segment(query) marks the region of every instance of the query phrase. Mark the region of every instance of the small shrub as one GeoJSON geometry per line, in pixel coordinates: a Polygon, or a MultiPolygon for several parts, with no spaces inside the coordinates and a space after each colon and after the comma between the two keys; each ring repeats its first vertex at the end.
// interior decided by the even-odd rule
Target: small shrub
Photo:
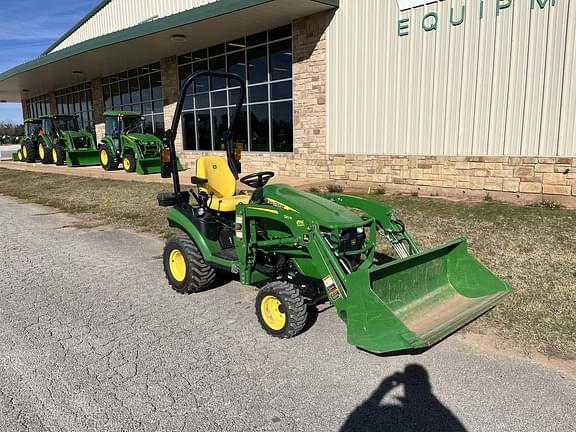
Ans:
{"type": "Polygon", "coordinates": [[[418,197],[419,195],[419,193],[417,192],[412,192],[411,195],[413,197],[418,197]]]}
{"type": "Polygon", "coordinates": [[[320,193],[320,190],[316,187],[310,187],[309,192],[312,193],[316,194],[320,193]]]}
{"type": "Polygon", "coordinates": [[[329,193],[341,193],[344,191],[343,187],[337,184],[331,184],[327,186],[327,189],[329,193]]]}
{"type": "Polygon", "coordinates": [[[493,201],[493,197],[488,193],[484,198],[484,201],[488,202],[492,202],[493,201]]]}
{"type": "Polygon", "coordinates": [[[558,202],[546,200],[532,204],[531,205],[532,207],[548,209],[553,210],[557,210],[562,208],[562,205],[558,202]]]}
{"type": "Polygon", "coordinates": [[[384,195],[386,194],[386,190],[385,187],[381,186],[378,186],[378,187],[374,189],[374,194],[377,195],[384,195]]]}

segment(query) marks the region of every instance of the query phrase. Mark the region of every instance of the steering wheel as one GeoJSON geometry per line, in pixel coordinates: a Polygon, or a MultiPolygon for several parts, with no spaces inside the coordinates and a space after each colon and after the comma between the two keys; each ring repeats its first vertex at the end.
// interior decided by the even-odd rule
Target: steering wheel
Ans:
{"type": "Polygon", "coordinates": [[[244,184],[255,189],[264,187],[269,181],[269,180],[275,176],[275,173],[270,171],[266,171],[264,172],[260,172],[248,175],[241,178],[240,181],[244,184]]]}

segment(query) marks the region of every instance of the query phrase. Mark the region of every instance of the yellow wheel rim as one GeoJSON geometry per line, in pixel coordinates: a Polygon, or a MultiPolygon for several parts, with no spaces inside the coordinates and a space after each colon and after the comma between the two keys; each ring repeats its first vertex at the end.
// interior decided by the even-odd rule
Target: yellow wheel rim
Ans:
{"type": "Polygon", "coordinates": [[[275,331],[280,331],[285,327],[286,323],[286,314],[280,311],[281,301],[274,296],[269,295],[265,297],[261,302],[260,307],[261,315],[266,325],[271,329],[275,331]]]}
{"type": "Polygon", "coordinates": [[[23,147],[22,151],[24,158],[27,158],[28,156],[27,152],[27,148],[25,147],[23,147]]]}
{"type": "Polygon", "coordinates": [[[100,155],[100,159],[103,166],[106,166],[108,163],[108,155],[106,151],[107,150],[101,150],[100,155]]]}
{"type": "Polygon", "coordinates": [[[54,163],[56,163],[58,161],[58,157],[56,149],[52,149],[52,155],[54,163]]]}
{"type": "Polygon", "coordinates": [[[123,168],[127,171],[129,171],[131,167],[131,164],[129,159],[128,158],[124,158],[123,161],[123,168]]]}
{"type": "Polygon", "coordinates": [[[22,151],[18,151],[17,154],[17,156],[20,162],[21,160],[22,162],[23,158],[22,151]]]}
{"type": "Polygon", "coordinates": [[[45,153],[45,151],[43,145],[40,145],[39,148],[39,155],[41,159],[44,159],[45,153]]]}
{"type": "Polygon", "coordinates": [[[186,262],[184,256],[180,250],[175,249],[170,253],[169,260],[169,266],[172,277],[178,282],[183,282],[186,276],[186,262]]]}

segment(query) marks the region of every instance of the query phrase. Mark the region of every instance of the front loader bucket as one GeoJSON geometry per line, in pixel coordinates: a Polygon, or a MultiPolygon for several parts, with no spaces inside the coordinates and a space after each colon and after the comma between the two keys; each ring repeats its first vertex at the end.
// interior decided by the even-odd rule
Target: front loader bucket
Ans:
{"type": "Polygon", "coordinates": [[[93,166],[100,165],[99,152],[96,150],[87,150],[85,151],[68,151],[66,154],[66,163],[68,167],[93,166]]]}
{"type": "MultiPolygon", "coordinates": [[[[143,175],[150,174],[156,174],[161,172],[161,160],[158,156],[157,158],[150,158],[138,159],[136,163],[136,172],[143,175]]],[[[179,160],[177,162],[179,172],[183,170],[179,160]]]]}
{"type": "Polygon", "coordinates": [[[387,352],[431,346],[492,308],[511,292],[510,286],[499,279],[467,252],[466,239],[459,239],[438,248],[394,262],[351,274],[347,281],[348,291],[348,305],[347,309],[348,339],[350,343],[373,352],[387,352]]]}

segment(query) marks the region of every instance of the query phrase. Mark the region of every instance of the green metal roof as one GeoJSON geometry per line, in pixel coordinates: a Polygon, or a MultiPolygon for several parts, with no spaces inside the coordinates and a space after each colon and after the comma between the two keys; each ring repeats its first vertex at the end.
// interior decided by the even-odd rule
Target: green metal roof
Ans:
{"type": "Polygon", "coordinates": [[[137,112],[133,111],[107,111],[103,113],[103,116],[108,117],[123,117],[121,116],[130,117],[141,117],[142,113],[137,112]]]}
{"type": "MultiPolygon", "coordinates": [[[[38,58],[12,68],[0,74],[0,82],[21,73],[34,69],[92,50],[149,35],[185,25],[206,20],[271,2],[274,0],[220,0],[176,14],[141,24],[119,31],[91,39],[54,52],[46,53],[38,58]]],[[[104,0],[75,26],[47,50],[59,44],[112,0],[104,0]]],[[[339,0],[309,0],[311,1],[333,7],[339,7],[339,0]]]]}

